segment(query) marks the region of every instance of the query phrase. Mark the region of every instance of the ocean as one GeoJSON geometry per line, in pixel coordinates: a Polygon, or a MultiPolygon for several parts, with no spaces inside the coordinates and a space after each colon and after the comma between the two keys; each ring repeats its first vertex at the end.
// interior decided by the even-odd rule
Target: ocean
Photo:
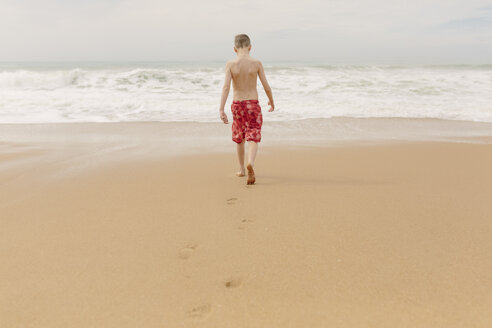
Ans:
{"type": "MultiPolygon", "coordinates": [[[[212,62],[207,63],[189,62],[138,62],[126,63],[84,62],[54,63],[0,63],[0,123],[120,122],[156,121],[161,122],[219,122],[219,105],[224,76],[224,62],[212,62]]],[[[264,62],[265,73],[272,88],[277,111],[265,115],[265,121],[286,121],[321,118],[423,118],[483,122],[492,122],[492,65],[417,65],[409,66],[375,65],[331,65],[319,63],[278,63],[264,62]]],[[[268,108],[266,96],[258,79],[259,102],[265,113],[268,108]]],[[[226,113],[230,112],[232,88],[226,106],[226,113]]]]}

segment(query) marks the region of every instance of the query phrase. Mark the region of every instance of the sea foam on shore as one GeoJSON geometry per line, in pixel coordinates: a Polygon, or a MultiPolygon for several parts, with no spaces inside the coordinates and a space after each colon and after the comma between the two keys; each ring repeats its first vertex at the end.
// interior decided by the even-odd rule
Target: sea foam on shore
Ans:
{"type": "MultiPolygon", "coordinates": [[[[0,123],[100,122],[159,121],[216,122],[224,74],[224,63],[171,63],[167,62],[147,63],[82,63],[0,63],[0,123]]],[[[264,63],[267,78],[273,89],[277,110],[269,119],[275,121],[338,117],[367,118],[395,117],[404,118],[430,118],[484,122],[492,122],[492,65],[418,66],[338,66],[310,63],[269,63],[264,63]]],[[[259,101],[263,108],[267,109],[267,99],[258,80],[259,101]]],[[[232,98],[231,94],[226,105],[228,112],[232,98]]]]}

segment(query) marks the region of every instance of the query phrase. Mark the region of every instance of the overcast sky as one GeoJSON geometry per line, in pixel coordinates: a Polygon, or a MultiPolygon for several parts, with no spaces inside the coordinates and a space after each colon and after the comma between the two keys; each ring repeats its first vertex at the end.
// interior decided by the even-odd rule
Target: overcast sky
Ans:
{"type": "Polygon", "coordinates": [[[0,61],[119,60],[225,60],[235,56],[232,49],[234,34],[247,33],[252,39],[252,56],[268,61],[310,61],[335,63],[492,63],[492,0],[376,0],[370,1],[330,0],[256,0],[248,1],[226,0],[0,0],[0,61]]]}

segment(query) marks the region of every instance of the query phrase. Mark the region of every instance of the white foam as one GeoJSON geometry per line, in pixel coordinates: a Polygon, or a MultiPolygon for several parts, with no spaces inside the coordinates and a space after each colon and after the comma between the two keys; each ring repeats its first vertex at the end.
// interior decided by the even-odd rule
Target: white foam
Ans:
{"type": "MultiPolygon", "coordinates": [[[[156,65],[91,67],[82,65],[76,68],[56,67],[9,67],[4,64],[0,70],[0,123],[97,122],[139,121],[190,121],[209,122],[218,121],[218,110],[224,74],[223,66],[213,65],[167,66],[161,63],[156,65]]],[[[273,89],[277,110],[274,114],[267,113],[267,99],[258,81],[259,99],[267,120],[282,121],[313,118],[350,117],[387,117],[432,118],[486,122],[492,122],[492,68],[488,66],[423,67],[331,66],[265,65],[267,76],[273,89]]],[[[228,113],[232,97],[232,91],[225,108],[228,113]]]]}

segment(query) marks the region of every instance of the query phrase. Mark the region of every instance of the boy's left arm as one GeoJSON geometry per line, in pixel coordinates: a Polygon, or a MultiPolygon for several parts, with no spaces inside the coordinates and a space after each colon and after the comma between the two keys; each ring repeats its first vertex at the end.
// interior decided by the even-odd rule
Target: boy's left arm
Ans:
{"type": "Polygon", "coordinates": [[[228,62],[226,63],[225,72],[225,81],[222,90],[221,100],[219,112],[220,113],[220,117],[224,123],[224,124],[228,124],[228,120],[227,116],[224,111],[225,104],[230,90],[230,87],[232,76],[230,69],[230,63],[228,62]]]}
{"type": "Polygon", "coordinates": [[[259,66],[258,75],[266,93],[269,100],[267,104],[270,105],[269,113],[273,111],[275,107],[273,99],[272,90],[267,81],[262,63],[261,64],[261,61],[258,62],[259,66]]]}

